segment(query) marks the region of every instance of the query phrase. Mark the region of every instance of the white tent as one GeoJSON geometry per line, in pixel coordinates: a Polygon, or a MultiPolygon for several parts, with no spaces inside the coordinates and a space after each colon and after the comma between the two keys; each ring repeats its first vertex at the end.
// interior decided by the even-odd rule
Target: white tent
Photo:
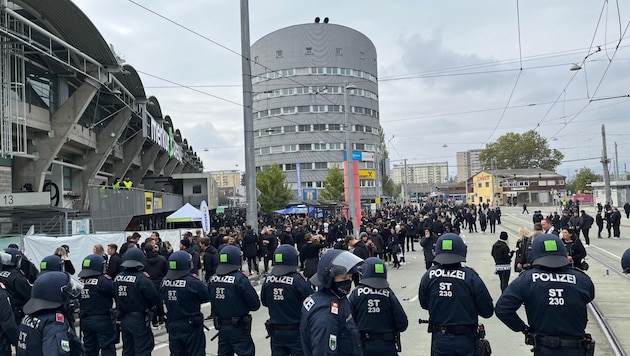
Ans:
{"type": "Polygon", "coordinates": [[[203,213],[198,209],[193,206],[189,203],[186,204],[166,218],[166,223],[183,222],[201,222],[203,213]]]}

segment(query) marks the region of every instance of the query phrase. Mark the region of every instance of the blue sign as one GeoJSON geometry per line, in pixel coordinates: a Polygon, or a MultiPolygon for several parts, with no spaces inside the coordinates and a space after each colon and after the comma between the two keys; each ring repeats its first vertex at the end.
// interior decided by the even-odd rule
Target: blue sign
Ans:
{"type": "MultiPolygon", "coordinates": [[[[352,157],[353,161],[361,161],[362,159],[362,151],[352,151],[352,157]]],[[[345,150],[344,153],[344,160],[347,160],[347,155],[345,150]]]]}
{"type": "Polygon", "coordinates": [[[303,189],[303,200],[307,200],[312,201],[317,200],[317,189],[303,189]]]}

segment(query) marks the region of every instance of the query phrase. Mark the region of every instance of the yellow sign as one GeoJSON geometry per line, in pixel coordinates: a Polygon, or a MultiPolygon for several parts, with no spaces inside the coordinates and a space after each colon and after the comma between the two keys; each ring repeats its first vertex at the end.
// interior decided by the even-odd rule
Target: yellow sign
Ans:
{"type": "Polygon", "coordinates": [[[375,199],[375,203],[378,204],[382,203],[381,202],[381,201],[380,197],[376,197],[375,199]]]}
{"type": "Polygon", "coordinates": [[[145,214],[152,214],[153,212],[153,193],[151,192],[146,192],[144,193],[145,199],[145,214]]]}
{"type": "Polygon", "coordinates": [[[375,178],[375,170],[364,170],[360,169],[359,172],[359,178],[361,179],[365,179],[374,180],[375,178]]]}

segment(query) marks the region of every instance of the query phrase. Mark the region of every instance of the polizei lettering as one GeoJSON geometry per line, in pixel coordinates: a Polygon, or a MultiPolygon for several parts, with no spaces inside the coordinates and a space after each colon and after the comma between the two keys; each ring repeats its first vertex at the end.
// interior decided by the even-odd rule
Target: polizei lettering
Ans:
{"type": "Polygon", "coordinates": [[[387,297],[389,297],[390,293],[390,291],[386,289],[379,289],[367,287],[361,287],[357,289],[358,296],[365,295],[381,295],[387,297]]]}
{"type": "Polygon", "coordinates": [[[437,269],[433,269],[435,270],[430,270],[429,274],[429,278],[436,278],[440,277],[453,278],[464,280],[466,276],[464,271],[460,270],[453,270],[437,269]]]}
{"type": "Polygon", "coordinates": [[[547,273],[532,273],[532,282],[535,283],[538,281],[545,282],[556,282],[573,284],[577,284],[576,276],[571,274],[547,273]]]}
{"type": "Polygon", "coordinates": [[[165,287],[185,288],[186,286],[186,280],[170,280],[164,279],[162,282],[162,286],[165,287]]]}
{"type": "Polygon", "coordinates": [[[235,278],[236,277],[227,275],[223,276],[221,276],[215,275],[211,277],[211,282],[225,283],[232,284],[235,282],[235,278]]]}
{"type": "Polygon", "coordinates": [[[293,281],[294,281],[293,277],[289,276],[281,276],[267,275],[265,282],[268,283],[278,283],[290,285],[293,285],[293,281]]]}
{"type": "Polygon", "coordinates": [[[136,281],[136,276],[132,275],[124,275],[126,276],[121,275],[117,275],[114,280],[116,282],[120,282],[135,283],[136,281]]]}

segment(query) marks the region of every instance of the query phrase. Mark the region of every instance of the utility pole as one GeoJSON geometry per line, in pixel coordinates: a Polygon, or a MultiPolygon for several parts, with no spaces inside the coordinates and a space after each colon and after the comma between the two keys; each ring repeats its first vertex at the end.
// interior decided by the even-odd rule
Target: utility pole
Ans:
{"type": "Polygon", "coordinates": [[[618,149],[617,142],[615,142],[615,181],[619,181],[620,178],[619,173],[619,166],[618,153],[618,149]]]}
{"type": "Polygon", "coordinates": [[[605,126],[606,125],[602,124],[601,133],[602,131],[602,140],[603,146],[601,162],[603,166],[603,174],[605,190],[605,198],[607,203],[612,204],[611,198],[612,192],[611,194],[610,177],[608,167],[608,163],[611,161],[607,157],[606,139],[605,130],[605,126]]]}
{"type": "Polygon", "coordinates": [[[407,202],[409,200],[408,195],[408,182],[407,163],[407,159],[403,159],[404,165],[404,191],[403,200],[404,198],[403,204],[407,202]]]}
{"type": "Polygon", "coordinates": [[[350,106],[349,103],[349,91],[356,88],[355,86],[346,82],[344,86],[344,120],[346,163],[347,172],[345,172],[348,180],[347,186],[349,191],[348,194],[348,219],[352,221],[353,229],[352,235],[358,238],[359,228],[359,219],[356,214],[355,199],[354,173],[352,149],[352,145],[350,141],[350,132],[352,129],[349,119],[350,106]]]}
{"type": "Polygon", "coordinates": [[[246,214],[246,222],[252,226],[253,231],[258,232],[258,207],[256,182],[255,159],[253,127],[253,111],[252,84],[251,77],[249,19],[248,0],[240,0],[241,27],[242,73],[243,99],[243,108],[245,163],[246,187],[246,199],[247,203],[246,214]]]}

